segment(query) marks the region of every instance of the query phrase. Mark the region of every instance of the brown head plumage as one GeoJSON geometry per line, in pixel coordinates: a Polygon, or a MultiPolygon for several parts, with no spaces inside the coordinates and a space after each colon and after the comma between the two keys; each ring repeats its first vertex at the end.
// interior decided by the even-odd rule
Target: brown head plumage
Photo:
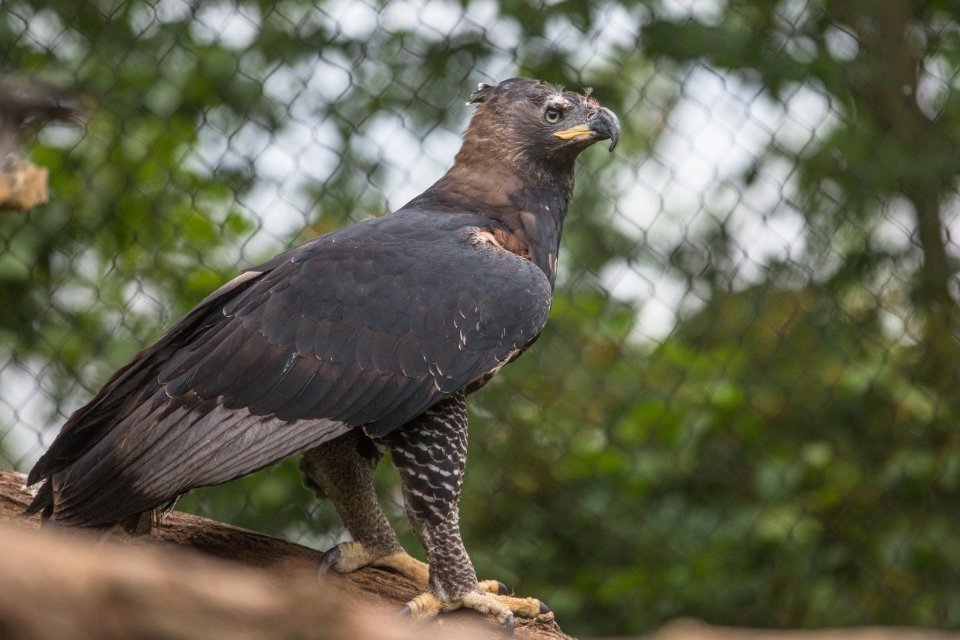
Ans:
{"type": "Polygon", "coordinates": [[[478,106],[465,135],[463,151],[469,150],[473,153],[489,153],[521,162],[571,162],[586,147],[600,140],[611,140],[610,151],[614,148],[620,136],[620,124],[615,114],[592,98],[588,89],[582,94],[565,90],[560,86],[541,81],[522,78],[513,78],[494,85],[481,84],[467,103],[478,106]]]}

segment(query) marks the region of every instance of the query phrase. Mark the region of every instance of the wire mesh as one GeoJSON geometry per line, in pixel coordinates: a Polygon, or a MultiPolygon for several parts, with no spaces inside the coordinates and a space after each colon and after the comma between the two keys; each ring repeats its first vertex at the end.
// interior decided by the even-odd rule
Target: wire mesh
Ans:
{"type": "MultiPolygon", "coordinates": [[[[866,623],[960,626],[960,539],[954,525],[960,482],[956,387],[957,333],[958,24],[950,3],[866,2],[519,2],[422,0],[411,2],[32,2],[9,0],[0,16],[0,71],[70,89],[87,112],[83,127],[52,125],[25,137],[19,152],[50,170],[51,203],[30,213],[0,213],[0,465],[27,471],[64,422],[116,368],[231,275],[305,238],[397,208],[431,184],[452,160],[471,109],[463,104],[476,84],[522,74],[592,91],[624,121],[624,138],[613,157],[593,149],[584,154],[564,239],[560,278],[550,323],[539,343],[473,399],[470,458],[462,507],[463,535],[479,571],[547,601],[572,633],[638,633],[676,616],[698,616],[717,623],[799,627],[866,623]]],[[[294,462],[225,485],[195,492],[180,501],[185,508],[322,547],[344,536],[331,510],[300,487],[294,462]]],[[[396,479],[385,464],[377,480],[399,528],[404,527],[396,479]]]]}

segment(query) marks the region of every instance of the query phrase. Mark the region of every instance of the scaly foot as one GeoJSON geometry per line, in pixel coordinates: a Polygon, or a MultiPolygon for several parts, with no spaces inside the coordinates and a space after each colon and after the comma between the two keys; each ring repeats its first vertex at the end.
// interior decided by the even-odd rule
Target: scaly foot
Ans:
{"type": "MultiPolygon", "coordinates": [[[[545,604],[534,598],[521,598],[510,596],[504,584],[495,580],[486,580],[478,583],[477,590],[467,593],[463,598],[452,600],[442,600],[429,591],[417,596],[403,607],[399,613],[420,620],[432,618],[439,614],[465,608],[495,617],[508,633],[513,633],[515,616],[532,619],[552,612],[545,604]]],[[[324,554],[319,564],[318,571],[321,576],[332,570],[338,573],[349,573],[368,566],[385,568],[407,577],[425,588],[429,588],[429,565],[414,558],[405,552],[387,553],[372,551],[356,541],[348,541],[339,544],[324,554]]]]}
{"type": "Polygon", "coordinates": [[[389,569],[407,577],[424,586],[428,584],[429,566],[425,563],[414,558],[405,552],[385,554],[370,550],[358,542],[354,541],[346,541],[327,551],[321,559],[318,570],[321,576],[332,569],[338,573],[350,573],[364,567],[370,566],[389,569]]]}
{"type": "Polygon", "coordinates": [[[502,594],[498,591],[502,584],[492,581],[484,581],[478,590],[470,592],[460,599],[445,601],[428,592],[417,596],[403,607],[400,614],[409,615],[415,619],[426,619],[461,608],[472,609],[482,614],[494,616],[500,624],[504,626],[507,633],[512,633],[515,625],[515,616],[530,618],[551,614],[550,609],[542,602],[535,598],[521,598],[502,594]],[[490,585],[499,585],[497,593],[489,590],[490,585]]]}
{"type": "MultiPolygon", "coordinates": [[[[377,553],[368,549],[357,541],[345,541],[323,554],[318,567],[318,572],[321,576],[331,570],[340,573],[350,573],[366,566],[385,568],[405,576],[426,588],[429,584],[429,565],[403,552],[388,554],[377,553]]],[[[494,580],[480,581],[478,586],[482,591],[507,596],[508,591],[504,583],[494,580]]]]}

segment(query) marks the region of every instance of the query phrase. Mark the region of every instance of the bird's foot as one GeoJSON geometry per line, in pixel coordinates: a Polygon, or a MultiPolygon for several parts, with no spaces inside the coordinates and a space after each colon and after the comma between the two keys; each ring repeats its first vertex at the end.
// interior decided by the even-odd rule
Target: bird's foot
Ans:
{"type": "MultiPolygon", "coordinates": [[[[523,598],[511,596],[503,583],[496,580],[485,580],[478,583],[478,588],[459,599],[445,600],[428,591],[419,595],[405,605],[399,613],[421,621],[441,614],[463,608],[470,609],[495,617],[508,633],[513,632],[515,617],[530,618],[553,614],[546,605],[536,598],[523,598]]],[[[429,582],[429,565],[414,558],[405,552],[385,553],[374,551],[355,541],[348,541],[339,544],[324,554],[319,564],[318,571],[321,577],[331,571],[343,574],[352,572],[364,567],[376,567],[388,569],[407,577],[427,589],[429,582]]]]}
{"type": "Polygon", "coordinates": [[[407,577],[421,585],[428,585],[429,565],[411,556],[404,551],[386,554],[372,550],[355,541],[348,541],[339,544],[325,553],[320,562],[318,571],[321,576],[332,570],[338,573],[350,573],[364,567],[370,566],[388,569],[407,577]]]}
{"type": "Polygon", "coordinates": [[[460,599],[444,600],[429,592],[417,596],[402,608],[400,614],[410,616],[414,619],[422,620],[431,618],[440,614],[463,608],[472,609],[482,614],[495,617],[508,634],[513,632],[516,617],[533,619],[542,616],[552,616],[550,609],[542,602],[535,598],[523,598],[506,595],[502,583],[487,580],[480,583],[478,589],[468,593],[460,599]]]}

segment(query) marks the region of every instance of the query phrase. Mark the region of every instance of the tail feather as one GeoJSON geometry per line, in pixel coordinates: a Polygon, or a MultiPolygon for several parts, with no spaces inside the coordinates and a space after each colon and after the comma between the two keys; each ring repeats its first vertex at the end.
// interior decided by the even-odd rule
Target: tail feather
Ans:
{"type": "MultiPolygon", "coordinates": [[[[43,483],[34,499],[25,510],[25,515],[34,515],[40,512],[41,526],[47,528],[60,526],[54,515],[54,496],[52,486],[52,480],[48,478],[43,483]]],[[[168,508],[159,509],[133,514],[115,523],[129,534],[136,535],[149,534],[162,516],[172,508],[173,500],[168,508]]],[[[105,530],[109,527],[99,525],[91,528],[105,530]]]]}
{"type": "Polygon", "coordinates": [[[42,484],[32,502],[28,506],[25,511],[25,515],[30,515],[41,514],[41,522],[45,524],[51,517],[53,513],[54,498],[51,481],[48,477],[42,484]]]}

